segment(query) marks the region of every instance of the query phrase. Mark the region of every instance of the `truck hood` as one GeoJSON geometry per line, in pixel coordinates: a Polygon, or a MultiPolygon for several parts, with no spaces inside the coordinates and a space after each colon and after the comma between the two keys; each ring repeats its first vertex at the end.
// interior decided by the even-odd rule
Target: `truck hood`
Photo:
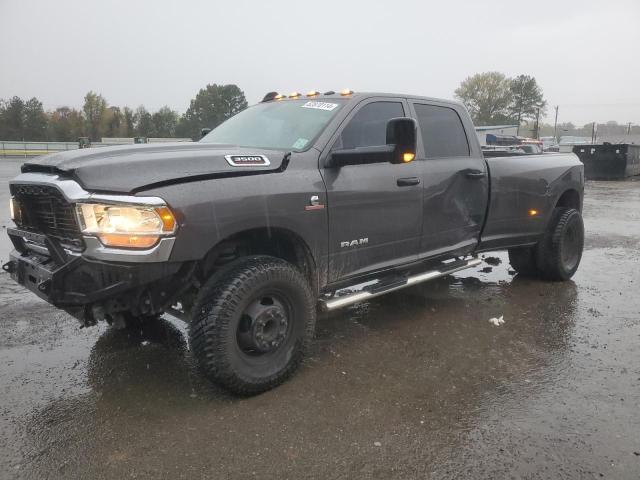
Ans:
{"type": "Polygon", "coordinates": [[[196,143],[171,143],[88,148],[57,153],[30,160],[22,166],[22,172],[39,172],[54,173],[74,178],[85,190],[98,192],[133,193],[163,185],[212,178],[262,174],[282,172],[287,167],[288,157],[284,151],[248,148],[238,146],[195,142],[196,143]],[[247,156],[263,155],[270,164],[234,166],[224,157],[228,155],[247,156]]]}

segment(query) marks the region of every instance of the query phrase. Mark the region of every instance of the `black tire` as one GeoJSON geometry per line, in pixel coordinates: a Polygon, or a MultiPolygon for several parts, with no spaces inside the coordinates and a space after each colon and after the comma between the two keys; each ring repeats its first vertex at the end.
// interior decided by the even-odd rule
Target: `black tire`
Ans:
{"type": "Polygon", "coordinates": [[[581,215],[578,210],[569,208],[556,208],[553,213],[545,236],[537,246],[537,267],[542,278],[557,281],[565,281],[570,279],[578,269],[582,255],[584,244],[584,227],[581,215]]]}
{"type": "Polygon", "coordinates": [[[548,280],[561,281],[569,280],[576,272],[581,259],[584,242],[584,227],[580,211],[570,208],[555,208],[543,238],[538,244],[532,247],[516,248],[509,250],[509,256],[510,264],[520,275],[543,278],[548,280]]]}
{"type": "Polygon", "coordinates": [[[524,276],[539,276],[539,272],[537,267],[536,254],[536,247],[524,247],[522,248],[517,248],[509,249],[508,252],[509,260],[510,264],[517,273],[524,276]]]}
{"type": "Polygon", "coordinates": [[[203,287],[194,305],[189,333],[191,349],[200,368],[209,379],[234,393],[242,395],[252,395],[271,389],[286,380],[298,368],[313,338],[316,316],[315,300],[307,281],[297,268],[282,259],[265,256],[254,256],[238,259],[225,268],[222,274],[214,275],[203,287]]]}

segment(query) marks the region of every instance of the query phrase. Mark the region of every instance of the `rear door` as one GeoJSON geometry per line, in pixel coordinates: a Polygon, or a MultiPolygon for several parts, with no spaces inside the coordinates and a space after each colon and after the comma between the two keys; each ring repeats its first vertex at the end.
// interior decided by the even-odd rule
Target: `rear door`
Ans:
{"type": "MultiPolygon", "coordinates": [[[[323,168],[322,173],[327,189],[329,229],[329,281],[333,282],[352,276],[416,260],[422,227],[422,188],[419,169],[415,161],[407,164],[379,163],[323,168]]],[[[409,116],[408,105],[404,99],[394,98],[373,98],[362,101],[349,115],[329,143],[330,149],[326,157],[335,149],[383,145],[386,141],[386,124],[390,118],[409,116]]]]}
{"type": "Polygon", "coordinates": [[[449,254],[462,254],[471,252],[477,244],[486,213],[488,198],[488,173],[485,161],[474,137],[475,133],[470,121],[463,122],[469,115],[456,105],[427,101],[411,100],[412,112],[418,123],[419,139],[417,163],[424,188],[423,207],[423,230],[419,250],[419,258],[425,258],[449,254]]]}

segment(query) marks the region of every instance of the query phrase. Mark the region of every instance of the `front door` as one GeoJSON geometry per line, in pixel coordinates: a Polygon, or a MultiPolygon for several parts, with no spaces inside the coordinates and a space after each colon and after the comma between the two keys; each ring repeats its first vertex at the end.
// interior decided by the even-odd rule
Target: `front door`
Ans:
{"type": "Polygon", "coordinates": [[[457,111],[456,105],[416,101],[411,101],[413,114],[417,120],[419,133],[418,158],[414,163],[420,167],[421,177],[424,187],[423,229],[420,247],[420,258],[427,258],[450,254],[458,255],[471,253],[477,245],[486,213],[488,198],[488,173],[485,160],[476,142],[470,142],[467,137],[475,134],[472,124],[465,125],[461,118],[467,118],[463,111],[457,111]]]}
{"type": "MultiPolygon", "coordinates": [[[[404,164],[378,163],[325,168],[321,171],[327,188],[329,229],[329,281],[333,282],[391,266],[416,260],[422,227],[422,188],[419,169],[415,162],[404,164]]],[[[350,114],[334,138],[331,150],[382,145],[386,144],[386,124],[392,118],[408,116],[407,105],[403,100],[397,98],[364,100],[350,114]]]]}

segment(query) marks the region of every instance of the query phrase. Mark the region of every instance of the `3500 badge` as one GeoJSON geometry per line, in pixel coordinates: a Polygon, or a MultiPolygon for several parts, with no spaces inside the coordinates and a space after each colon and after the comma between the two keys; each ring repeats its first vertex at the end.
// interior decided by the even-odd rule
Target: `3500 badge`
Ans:
{"type": "Polygon", "coordinates": [[[270,161],[266,156],[262,155],[225,155],[225,159],[230,165],[235,167],[250,166],[270,166],[270,161]]]}

